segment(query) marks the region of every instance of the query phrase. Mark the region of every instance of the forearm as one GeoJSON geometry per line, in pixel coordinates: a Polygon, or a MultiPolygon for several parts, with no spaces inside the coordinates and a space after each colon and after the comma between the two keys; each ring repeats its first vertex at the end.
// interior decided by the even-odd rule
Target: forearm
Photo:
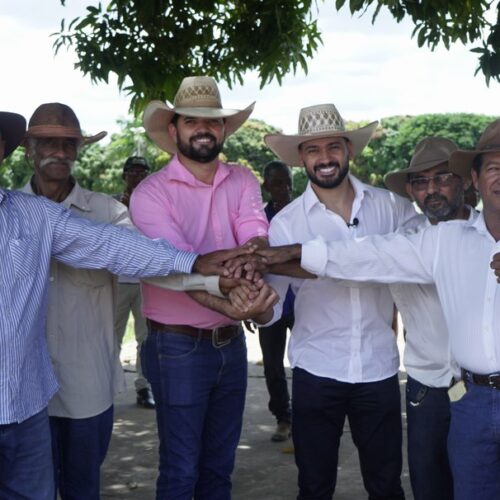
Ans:
{"type": "Polygon", "coordinates": [[[274,264],[269,265],[269,273],[280,275],[287,276],[304,279],[313,279],[317,278],[317,276],[303,269],[300,264],[300,260],[296,259],[287,262],[274,264]]]}
{"type": "Polygon", "coordinates": [[[201,291],[187,291],[188,295],[197,302],[203,306],[229,317],[228,314],[228,302],[224,299],[210,294],[205,291],[201,291]]]}
{"type": "Polygon", "coordinates": [[[200,274],[173,274],[166,277],[158,277],[146,278],[142,280],[143,282],[165,289],[176,291],[203,291],[219,297],[224,297],[219,287],[219,276],[204,276],[200,274]]]}

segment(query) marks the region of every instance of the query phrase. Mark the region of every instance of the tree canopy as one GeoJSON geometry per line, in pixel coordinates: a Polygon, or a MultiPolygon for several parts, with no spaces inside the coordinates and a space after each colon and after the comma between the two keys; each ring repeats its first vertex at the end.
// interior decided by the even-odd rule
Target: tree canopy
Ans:
{"type": "MultiPolygon", "coordinates": [[[[165,0],[110,0],[87,6],[87,14],[69,21],[62,19],[60,31],[55,34],[54,48],[56,53],[64,46],[73,46],[78,56],[77,68],[96,82],[108,82],[110,72],[117,75],[119,87],[131,95],[131,108],[138,113],[150,99],[172,100],[183,76],[196,74],[209,74],[230,86],[236,82],[242,83],[244,74],[252,69],[258,72],[261,87],[275,78],[280,83],[284,75],[301,67],[307,73],[307,60],[312,58],[322,39],[312,12],[317,3],[310,0],[165,0]]],[[[332,3],[337,10],[349,7],[351,13],[365,13],[369,7],[375,10],[371,20],[375,22],[382,8],[386,8],[398,22],[408,17],[415,25],[413,33],[419,46],[427,45],[432,50],[441,42],[447,47],[456,42],[481,44],[472,50],[478,53],[478,70],[483,73],[488,84],[491,78],[500,81],[500,1],[497,5],[498,16],[495,23],[489,23],[486,16],[494,0],[323,0],[332,3]]],[[[59,0],[64,5],[66,0],[59,0]]]]}

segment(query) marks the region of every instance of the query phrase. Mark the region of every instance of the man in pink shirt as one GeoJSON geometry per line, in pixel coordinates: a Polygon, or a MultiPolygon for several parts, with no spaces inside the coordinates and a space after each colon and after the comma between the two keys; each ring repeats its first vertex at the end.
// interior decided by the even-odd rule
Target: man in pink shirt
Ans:
{"type": "MultiPolygon", "coordinates": [[[[247,378],[247,367],[245,337],[236,319],[242,319],[229,302],[202,292],[182,292],[165,290],[149,284],[143,284],[143,313],[148,319],[149,333],[142,349],[143,370],[150,383],[155,397],[160,445],[159,477],[157,483],[157,499],[229,499],[231,495],[231,474],[241,430],[247,378]]],[[[144,112],[144,126],[150,138],[162,149],[175,155],[168,165],[142,182],[133,193],[130,206],[133,222],[145,234],[152,238],[164,237],[180,249],[201,252],[234,247],[251,242],[259,246],[267,245],[267,220],[264,214],[258,181],[248,168],[225,164],[217,159],[226,137],[237,130],[253,111],[253,104],[241,111],[222,108],[218,89],[214,79],[207,77],[190,77],[183,80],[175,97],[173,108],[160,101],[152,101],[144,112]]],[[[268,309],[277,300],[274,291],[264,284],[247,317],[258,315],[268,309]]]]}

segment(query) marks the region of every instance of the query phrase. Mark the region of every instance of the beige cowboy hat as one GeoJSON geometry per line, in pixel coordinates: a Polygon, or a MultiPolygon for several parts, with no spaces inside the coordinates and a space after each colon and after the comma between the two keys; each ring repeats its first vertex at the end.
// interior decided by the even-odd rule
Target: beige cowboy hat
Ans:
{"type": "Polygon", "coordinates": [[[266,144],[282,161],[291,166],[301,166],[302,162],[299,153],[299,146],[303,143],[311,139],[332,137],[342,137],[348,139],[352,145],[353,157],[357,156],[364,148],[368,143],[378,123],[377,121],[371,123],[363,127],[349,131],[345,129],[344,121],[336,108],[333,104],[321,104],[301,109],[299,116],[298,129],[298,134],[294,135],[276,134],[268,134],[263,138],[266,144]]]}
{"type": "Polygon", "coordinates": [[[59,103],[44,103],[35,110],[29,121],[25,139],[34,138],[72,138],[80,140],[83,146],[99,141],[108,134],[104,131],[92,136],[84,136],[81,130],[79,121],[74,112],[69,106],[59,103]]]}
{"type": "Polygon", "coordinates": [[[470,151],[464,150],[458,150],[451,155],[450,162],[450,171],[461,176],[470,176],[470,171],[471,171],[474,159],[479,155],[484,153],[499,152],[500,154],[500,119],[498,119],[489,124],[484,131],[477,143],[475,150],[470,151]]]}
{"type": "Polygon", "coordinates": [[[167,127],[175,115],[205,118],[223,118],[225,125],[225,137],[230,136],[247,120],[254,108],[255,102],[243,110],[229,109],[223,109],[220,94],[216,82],[212,77],[202,76],[192,76],[183,79],[175,96],[172,107],[162,101],[156,100],[149,103],[144,111],[143,120],[144,126],[148,135],[158,147],[172,154],[177,152],[176,144],[167,131],[167,127]]]}
{"type": "Polygon", "coordinates": [[[4,158],[9,156],[23,140],[26,128],[26,121],[24,117],[17,113],[5,112],[0,112],[0,138],[5,142],[4,149],[4,158]]]}
{"type": "Polygon", "coordinates": [[[449,164],[452,153],[458,149],[457,145],[451,140],[441,137],[426,137],[419,142],[407,168],[387,173],[384,179],[385,184],[389,190],[401,196],[409,198],[406,188],[406,184],[408,179],[408,174],[420,172],[448,162],[449,164]]]}

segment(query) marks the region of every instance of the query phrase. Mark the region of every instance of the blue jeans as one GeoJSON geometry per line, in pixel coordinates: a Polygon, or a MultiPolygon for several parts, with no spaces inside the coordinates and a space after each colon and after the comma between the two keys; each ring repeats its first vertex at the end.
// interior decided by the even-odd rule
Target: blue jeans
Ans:
{"type": "Polygon", "coordinates": [[[447,443],[450,421],[450,402],[446,388],[431,388],[408,376],[406,390],[407,431],[408,441],[408,459],[411,485],[415,500],[453,500],[453,483],[448,458],[447,443]]]}
{"type": "Polygon", "coordinates": [[[11,500],[53,500],[55,495],[49,422],[46,408],[37,414],[20,423],[0,425],[0,498],[11,500]]]}
{"type": "Polygon", "coordinates": [[[231,498],[231,475],[234,465],[236,447],[240,439],[247,381],[247,362],[245,338],[242,331],[225,346],[215,347],[209,340],[172,332],[159,332],[151,328],[141,350],[144,373],[151,385],[155,399],[158,429],[160,444],[159,473],[156,496],[157,500],[188,500],[195,499],[226,500],[231,498]]]}
{"type": "Polygon", "coordinates": [[[105,458],[111,438],[113,425],[113,405],[108,410],[91,418],[76,419],[57,417],[50,417],[50,426],[52,438],[52,449],[53,453],[55,482],[62,500],[100,500],[100,468],[105,458]]]}
{"type": "Polygon", "coordinates": [[[290,397],[288,389],[284,364],[284,358],[286,346],[287,330],[292,328],[294,319],[292,315],[285,315],[271,326],[259,328],[259,341],[263,355],[264,373],[266,384],[270,397],[268,407],[270,411],[275,417],[278,422],[291,422],[291,414],[290,397]]]}
{"type": "Polygon", "coordinates": [[[448,440],[448,448],[454,483],[454,490],[455,500],[493,500],[500,499],[500,390],[484,386],[480,386],[470,383],[466,383],[468,391],[459,401],[451,402],[451,422],[448,440]]]}
{"type": "Polygon", "coordinates": [[[299,472],[299,491],[298,500],[331,500],[334,493],[337,478],[338,452],[346,415],[349,421],[353,441],[358,450],[363,481],[370,500],[405,500],[400,478],[402,467],[402,428],[399,384],[397,375],[381,381],[362,383],[347,383],[324,377],[319,377],[299,368],[293,368],[292,400],[292,432],[295,449],[295,457],[299,472]]]}

